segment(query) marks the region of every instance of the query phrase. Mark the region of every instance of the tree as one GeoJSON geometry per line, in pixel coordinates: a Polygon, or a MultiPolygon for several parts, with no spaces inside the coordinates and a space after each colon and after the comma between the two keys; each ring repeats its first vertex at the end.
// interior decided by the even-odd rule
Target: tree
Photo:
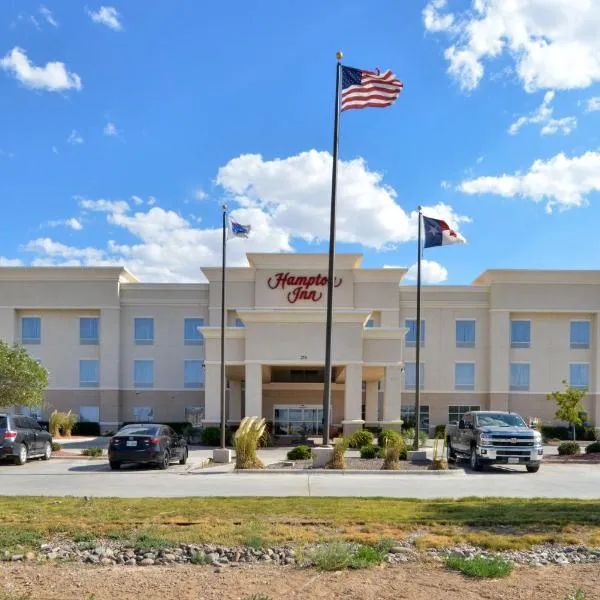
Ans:
{"type": "Polygon", "coordinates": [[[547,395],[547,400],[555,400],[557,407],[555,414],[556,419],[568,422],[572,426],[573,432],[573,439],[575,439],[575,426],[583,424],[583,420],[582,415],[586,412],[582,402],[583,397],[587,394],[587,388],[574,388],[567,385],[567,380],[561,381],[565,387],[565,391],[555,391],[547,395]]]}
{"type": "Polygon", "coordinates": [[[4,408],[12,406],[35,406],[42,405],[44,401],[44,392],[48,384],[48,372],[37,360],[31,357],[23,346],[17,345],[11,346],[0,339],[0,407],[4,408]]]}

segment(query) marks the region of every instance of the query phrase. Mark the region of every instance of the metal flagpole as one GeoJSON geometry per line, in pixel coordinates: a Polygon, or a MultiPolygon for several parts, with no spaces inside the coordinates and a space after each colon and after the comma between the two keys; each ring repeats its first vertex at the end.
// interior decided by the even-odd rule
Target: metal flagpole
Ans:
{"type": "Polygon", "coordinates": [[[323,445],[329,445],[330,441],[329,434],[331,418],[330,410],[331,404],[331,383],[332,375],[331,352],[332,321],[334,282],[335,250],[336,222],[337,165],[338,161],[339,121],[340,112],[339,99],[341,67],[342,52],[337,52],[335,107],[334,108],[334,132],[331,201],[330,214],[330,228],[328,266],[327,295],[326,333],[323,408],[323,445]]]}
{"type": "Polygon", "coordinates": [[[221,448],[226,449],[225,408],[225,317],[225,308],[226,304],[225,297],[226,269],[226,241],[227,219],[227,204],[222,204],[222,225],[223,229],[222,236],[222,281],[221,292],[222,296],[221,309],[221,337],[220,358],[221,362],[220,369],[221,378],[220,391],[220,418],[221,440],[221,448]]]}
{"type": "Polygon", "coordinates": [[[421,268],[422,246],[422,207],[418,205],[418,250],[417,273],[417,287],[416,310],[416,345],[415,368],[415,417],[416,421],[415,430],[415,437],[413,447],[414,450],[419,450],[420,412],[420,348],[421,326],[421,268]]]}

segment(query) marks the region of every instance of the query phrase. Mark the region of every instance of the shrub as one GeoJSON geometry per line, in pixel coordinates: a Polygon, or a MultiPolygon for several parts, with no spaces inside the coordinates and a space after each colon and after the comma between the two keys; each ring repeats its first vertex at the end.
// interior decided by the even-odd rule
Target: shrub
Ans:
{"type": "Polygon", "coordinates": [[[400,441],[402,438],[399,433],[393,430],[385,429],[379,433],[378,440],[378,445],[385,448],[388,444],[388,441],[400,441]]]}
{"type": "Polygon", "coordinates": [[[364,446],[360,448],[360,457],[363,459],[367,459],[384,458],[385,450],[377,445],[370,444],[364,446]]]}
{"type": "Polygon", "coordinates": [[[72,431],[74,435],[89,436],[101,436],[100,424],[97,422],[79,421],[74,424],[72,431]]]}
{"type": "Polygon", "coordinates": [[[259,594],[255,594],[247,595],[242,598],[242,600],[272,600],[272,598],[266,594],[261,593],[259,594]]]}
{"type": "Polygon", "coordinates": [[[451,556],[446,559],[447,567],[457,570],[467,576],[481,578],[497,578],[509,576],[513,569],[513,564],[503,559],[490,557],[478,556],[472,558],[468,558],[461,556],[451,556]]]}
{"type": "Polygon", "coordinates": [[[102,448],[98,447],[89,447],[87,448],[82,450],[81,454],[84,456],[95,457],[102,456],[103,451],[102,448]]]}
{"type": "Polygon", "coordinates": [[[366,446],[372,445],[374,440],[374,435],[370,431],[366,430],[359,430],[350,435],[348,442],[350,448],[356,449],[360,449],[366,446]]]}
{"type": "Polygon", "coordinates": [[[234,438],[236,454],[236,469],[262,468],[264,465],[258,458],[256,452],[259,439],[263,435],[265,428],[265,419],[256,417],[245,417],[241,422],[239,427],[235,434],[234,438]]]}
{"type": "Polygon", "coordinates": [[[575,455],[580,453],[580,447],[578,443],[573,441],[566,441],[561,443],[558,447],[558,455],[575,455]]]}
{"type": "Polygon", "coordinates": [[[384,462],[382,466],[382,470],[399,470],[401,466],[399,462],[402,454],[404,459],[406,459],[406,448],[402,439],[400,438],[397,440],[393,440],[389,441],[385,449],[384,462]]]}
{"type": "Polygon", "coordinates": [[[434,438],[441,437],[439,438],[444,438],[446,435],[446,426],[447,425],[443,424],[441,425],[437,425],[434,430],[434,438]]]}
{"type": "Polygon", "coordinates": [[[197,565],[207,565],[210,561],[207,555],[204,551],[196,551],[191,554],[190,559],[190,563],[197,565]]]}
{"type": "MultiPolygon", "coordinates": [[[[415,435],[415,428],[408,428],[403,430],[402,431],[402,437],[406,445],[411,446],[414,441],[415,435]]],[[[419,442],[420,446],[424,446],[428,439],[427,433],[423,431],[419,431],[419,442]]]]}
{"type": "Polygon", "coordinates": [[[134,543],[134,547],[135,551],[141,554],[154,551],[161,550],[172,547],[173,546],[173,542],[148,533],[140,533],[137,537],[134,543]]]}
{"type": "Polygon", "coordinates": [[[586,447],[585,451],[587,454],[596,453],[600,453],[600,441],[597,441],[590,444],[586,447]]]}
{"type": "Polygon", "coordinates": [[[350,568],[356,569],[373,567],[383,562],[388,553],[388,549],[383,547],[375,547],[339,541],[323,544],[313,549],[308,555],[317,571],[335,571],[350,568]]]}
{"type": "MultiPolygon", "coordinates": [[[[213,426],[211,427],[206,427],[202,429],[202,444],[209,446],[220,446],[221,434],[220,427],[213,426]]],[[[232,445],[233,437],[230,429],[226,428],[226,445],[228,446],[232,445]]]]}
{"type": "Polygon", "coordinates": [[[290,450],[287,454],[287,460],[307,460],[311,458],[312,452],[310,447],[305,445],[300,445],[290,450]]]}
{"type": "Polygon", "coordinates": [[[57,412],[59,411],[55,410],[50,414],[49,421],[49,431],[52,436],[56,437],[60,435],[61,429],[64,421],[64,417],[65,413],[57,412]]]}
{"type": "Polygon", "coordinates": [[[56,442],[52,442],[51,447],[52,447],[52,451],[55,452],[59,451],[63,449],[63,446],[60,444],[56,442]]]}
{"type": "Polygon", "coordinates": [[[572,594],[567,594],[567,596],[565,596],[565,600],[587,600],[587,597],[585,593],[582,589],[578,589],[572,594]]]}
{"type": "MultiPolygon", "coordinates": [[[[572,427],[558,426],[542,425],[540,430],[545,441],[554,439],[563,440],[573,440],[573,434],[572,427]]],[[[575,427],[576,439],[586,441],[596,441],[598,434],[595,428],[590,426],[585,427],[585,426],[580,425],[575,427]]]]}
{"type": "Polygon", "coordinates": [[[65,415],[63,420],[61,429],[62,433],[65,437],[71,437],[73,428],[77,424],[78,420],[77,415],[73,413],[70,409],[65,415]]]}
{"type": "Polygon", "coordinates": [[[345,464],[344,455],[346,450],[348,446],[348,440],[344,437],[340,437],[335,440],[334,445],[333,451],[333,455],[328,467],[332,469],[345,469],[345,464]]]}

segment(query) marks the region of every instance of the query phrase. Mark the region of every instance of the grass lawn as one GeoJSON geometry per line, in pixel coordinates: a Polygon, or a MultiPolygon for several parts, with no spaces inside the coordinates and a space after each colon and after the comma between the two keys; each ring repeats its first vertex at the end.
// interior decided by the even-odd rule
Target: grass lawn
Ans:
{"type": "Polygon", "coordinates": [[[44,540],[65,538],[92,542],[98,538],[126,539],[141,544],[152,542],[209,542],[230,545],[240,544],[261,545],[291,542],[300,544],[335,539],[374,543],[383,539],[401,539],[412,532],[422,533],[417,544],[422,547],[468,542],[493,549],[524,548],[543,542],[600,545],[600,500],[473,498],[454,500],[415,500],[336,498],[150,498],[137,499],[107,498],[84,499],[68,497],[0,497],[0,549],[35,546],[44,540]]]}

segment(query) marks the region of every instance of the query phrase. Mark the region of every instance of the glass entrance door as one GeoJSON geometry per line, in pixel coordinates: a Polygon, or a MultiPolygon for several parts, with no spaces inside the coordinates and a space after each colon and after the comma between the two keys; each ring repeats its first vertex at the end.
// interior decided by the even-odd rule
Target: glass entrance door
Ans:
{"type": "Polygon", "coordinates": [[[282,405],[274,407],[274,431],[275,435],[295,435],[304,434],[309,436],[322,434],[323,410],[317,405],[282,405]]]}

